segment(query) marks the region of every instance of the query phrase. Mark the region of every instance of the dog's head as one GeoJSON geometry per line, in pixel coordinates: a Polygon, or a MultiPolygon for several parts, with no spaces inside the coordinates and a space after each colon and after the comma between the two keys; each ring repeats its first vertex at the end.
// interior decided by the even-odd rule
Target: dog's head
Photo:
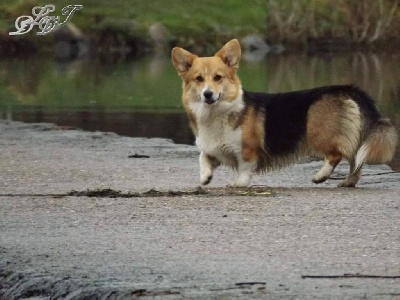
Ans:
{"type": "Polygon", "coordinates": [[[241,90],[241,86],[240,81],[237,75],[237,71],[241,54],[241,49],[238,40],[235,39],[230,41],[224,46],[212,57],[199,57],[179,47],[175,47],[172,51],[172,61],[183,81],[183,101],[186,106],[192,103],[198,103],[210,107],[222,105],[226,105],[235,101],[238,97],[241,90]]]}

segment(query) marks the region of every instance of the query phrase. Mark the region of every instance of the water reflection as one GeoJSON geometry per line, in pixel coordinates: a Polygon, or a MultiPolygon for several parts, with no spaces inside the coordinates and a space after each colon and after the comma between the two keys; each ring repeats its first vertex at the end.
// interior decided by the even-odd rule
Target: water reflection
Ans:
{"type": "Polygon", "coordinates": [[[307,56],[282,56],[268,57],[267,65],[273,76],[270,77],[269,88],[272,91],[281,91],[294,90],[332,84],[354,84],[359,86],[371,94],[378,103],[384,106],[392,101],[398,102],[400,92],[399,72],[400,60],[400,55],[383,55],[371,54],[353,53],[345,55],[307,56]]]}
{"type": "MultiPolygon", "coordinates": [[[[171,139],[179,143],[192,143],[193,139],[180,103],[181,82],[171,64],[169,57],[155,56],[134,61],[114,63],[104,59],[80,60],[58,63],[50,59],[41,58],[25,60],[0,60],[0,117],[28,122],[51,122],[66,126],[72,126],[90,130],[112,131],[127,136],[162,137],[171,139]]],[[[239,71],[243,86],[250,90],[274,92],[289,91],[333,84],[355,84],[364,89],[375,98],[383,114],[390,117],[400,129],[400,55],[350,53],[350,54],[310,56],[305,53],[294,55],[269,55],[261,61],[243,61],[239,71]]],[[[400,148],[391,167],[400,170],[400,148]]]]}

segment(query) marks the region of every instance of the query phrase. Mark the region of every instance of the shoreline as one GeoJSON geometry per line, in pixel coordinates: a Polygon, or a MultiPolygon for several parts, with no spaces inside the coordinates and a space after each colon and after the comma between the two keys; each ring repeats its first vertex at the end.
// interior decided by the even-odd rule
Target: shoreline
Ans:
{"type": "MultiPolygon", "coordinates": [[[[25,36],[16,38],[0,34],[0,59],[19,57],[26,57],[50,55],[59,60],[72,60],[83,56],[96,57],[110,56],[128,60],[133,59],[150,54],[169,54],[173,47],[178,46],[195,52],[204,55],[215,52],[226,41],[232,38],[246,39],[246,35],[242,36],[236,36],[234,35],[218,39],[217,43],[209,44],[204,38],[197,36],[195,41],[180,41],[176,40],[161,44],[156,41],[152,41],[149,37],[135,36],[119,37],[118,43],[116,40],[120,33],[114,32],[111,39],[115,42],[106,41],[102,36],[102,34],[86,36],[82,34],[78,36],[63,33],[60,35],[52,35],[43,40],[30,36],[25,36]]],[[[357,43],[341,38],[332,38],[320,37],[322,38],[311,39],[305,43],[286,43],[277,45],[266,45],[272,49],[275,47],[283,47],[278,54],[283,53],[289,53],[303,52],[314,55],[323,54],[333,54],[354,52],[367,53],[385,53],[389,54],[397,53],[397,50],[400,46],[400,39],[393,39],[381,41],[371,44],[361,43],[357,43]]],[[[248,36],[255,36],[262,37],[262,35],[257,34],[248,36]]],[[[273,50],[272,53],[276,54],[273,50]]]]}

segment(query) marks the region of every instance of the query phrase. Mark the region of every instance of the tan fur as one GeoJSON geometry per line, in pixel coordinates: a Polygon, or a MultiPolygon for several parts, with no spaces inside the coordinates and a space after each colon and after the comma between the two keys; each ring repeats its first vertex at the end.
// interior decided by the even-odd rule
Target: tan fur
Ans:
{"type": "Polygon", "coordinates": [[[336,167],[339,164],[343,157],[342,154],[337,152],[338,153],[331,153],[326,156],[326,158],[329,163],[332,167],[336,167]]]}
{"type": "Polygon", "coordinates": [[[258,161],[260,155],[261,155],[265,152],[264,147],[264,133],[263,118],[260,117],[257,111],[251,106],[246,112],[243,118],[243,121],[241,126],[242,130],[242,156],[245,161],[258,161]]]}
{"type": "Polygon", "coordinates": [[[380,123],[376,129],[367,140],[367,142],[369,145],[369,151],[366,160],[367,163],[375,164],[380,163],[386,163],[390,161],[393,157],[395,153],[397,144],[397,134],[396,130],[387,119],[382,119],[380,123]]]}
{"type": "Polygon", "coordinates": [[[354,157],[360,143],[361,121],[360,112],[356,103],[350,99],[343,99],[327,96],[311,106],[308,113],[307,132],[307,141],[312,148],[318,153],[326,156],[330,154],[335,155],[339,153],[347,159],[354,157]]]}

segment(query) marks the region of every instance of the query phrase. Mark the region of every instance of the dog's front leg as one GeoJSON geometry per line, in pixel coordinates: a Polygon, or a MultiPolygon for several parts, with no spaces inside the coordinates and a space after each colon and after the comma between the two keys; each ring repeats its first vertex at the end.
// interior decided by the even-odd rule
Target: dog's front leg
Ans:
{"type": "Polygon", "coordinates": [[[200,181],[201,185],[206,185],[212,180],[213,170],[220,165],[219,161],[213,157],[208,155],[202,151],[200,154],[199,158],[200,172],[200,181]]]}
{"type": "Polygon", "coordinates": [[[257,165],[257,161],[246,161],[239,157],[238,161],[237,172],[238,172],[237,176],[233,181],[228,184],[228,187],[245,187],[249,186],[251,181],[252,177],[257,165]]]}

